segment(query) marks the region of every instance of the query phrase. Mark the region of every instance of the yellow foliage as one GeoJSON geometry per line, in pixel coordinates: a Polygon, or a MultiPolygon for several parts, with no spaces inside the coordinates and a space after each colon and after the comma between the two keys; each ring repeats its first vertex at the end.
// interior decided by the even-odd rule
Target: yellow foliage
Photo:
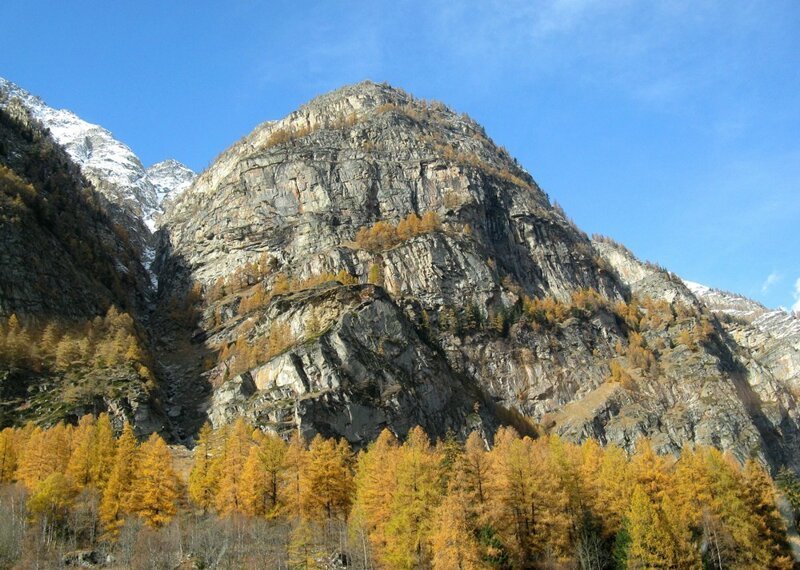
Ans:
{"type": "Polygon", "coordinates": [[[172,466],[171,456],[168,447],[160,436],[154,433],[140,448],[137,466],[134,476],[132,498],[130,507],[133,513],[140,517],[147,525],[156,528],[162,527],[169,523],[176,514],[181,496],[181,487],[179,479],[172,466]]]}
{"type": "Polygon", "coordinates": [[[441,230],[441,224],[438,214],[432,211],[427,211],[421,219],[413,212],[400,221],[396,226],[386,221],[377,221],[370,227],[361,228],[356,234],[355,243],[357,247],[371,251],[379,251],[389,249],[416,236],[441,230]]]}

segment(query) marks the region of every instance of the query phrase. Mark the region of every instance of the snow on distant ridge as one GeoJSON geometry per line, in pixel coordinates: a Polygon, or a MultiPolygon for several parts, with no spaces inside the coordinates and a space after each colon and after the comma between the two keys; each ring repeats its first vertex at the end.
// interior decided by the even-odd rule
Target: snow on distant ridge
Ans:
{"type": "Polygon", "coordinates": [[[770,309],[755,301],[741,295],[712,288],[692,281],[683,280],[687,287],[713,312],[724,314],[745,320],[760,330],[778,339],[791,337],[800,340],[800,318],[784,309],[770,309]]]}
{"type": "Polygon", "coordinates": [[[154,217],[160,213],[163,200],[174,191],[183,191],[196,176],[192,171],[175,160],[168,160],[157,164],[146,170],[139,159],[129,147],[114,138],[111,132],[100,126],[86,122],[69,110],[52,108],[46,105],[42,99],[29,93],[6,79],[0,78],[0,93],[6,94],[9,100],[16,98],[30,111],[33,116],[49,129],[53,137],[81,167],[84,173],[97,189],[111,201],[123,207],[146,223],[152,231],[155,226],[154,217]]]}

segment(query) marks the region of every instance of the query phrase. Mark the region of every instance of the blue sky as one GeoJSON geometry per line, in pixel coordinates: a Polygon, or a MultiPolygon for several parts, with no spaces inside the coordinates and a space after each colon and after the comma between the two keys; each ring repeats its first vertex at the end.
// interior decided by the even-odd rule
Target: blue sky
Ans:
{"type": "Polygon", "coordinates": [[[800,1],[722,1],[569,0],[452,2],[356,1],[283,2],[229,1],[112,2],[5,0],[0,5],[0,74],[45,99],[52,106],[69,108],[87,120],[104,125],[149,164],[172,156],[198,170],[260,122],[282,116],[317,94],[362,79],[387,81],[423,98],[439,99],[480,121],[497,143],[506,146],[585,232],[607,234],[629,246],[640,257],[660,263],[684,277],[751,296],[770,306],[800,306],[800,1]]]}

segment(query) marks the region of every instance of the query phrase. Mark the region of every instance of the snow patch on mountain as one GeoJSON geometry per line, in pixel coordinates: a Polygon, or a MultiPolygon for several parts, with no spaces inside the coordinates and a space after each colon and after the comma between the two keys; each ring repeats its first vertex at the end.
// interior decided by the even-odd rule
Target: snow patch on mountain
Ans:
{"type": "Polygon", "coordinates": [[[113,137],[112,133],[100,126],[85,121],[69,110],[50,108],[42,99],[29,93],[6,79],[0,78],[0,106],[13,99],[17,99],[50,131],[54,138],[81,167],[85,175],[103,195],[145,222],[152,231],[155,227],[155,218],[161,211],[161,205],[165,197],[175,190],[182,191],[191,183],[195,176],[191,170],[173,159],[159,163],[146,170],[139,159],[131,149],[113,137]]]}
{"type": "Polygon", "coordinates": [[[796,339],[800,342],[800,318],[784,309],[770,309],[755,301],[741,295],[712,288],[695,282],[684,280],[686,285],[698,299],[699,299],[713,312],[744,320],[763,332],[767,333],[776,339],[796,339]]]}

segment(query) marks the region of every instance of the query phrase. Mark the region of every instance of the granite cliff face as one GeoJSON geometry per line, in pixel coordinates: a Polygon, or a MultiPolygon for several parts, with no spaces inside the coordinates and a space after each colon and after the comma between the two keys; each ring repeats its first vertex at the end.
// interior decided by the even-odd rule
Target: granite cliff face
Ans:
{"type": "Polygon", "coordinates": [[[244,338],[251,344],[278,327],[293,341],[274,360],[269,353],[256,356],[258,366],[244,374],[272,380],[253,383],[229,377],[236,360],[219,359],[206,376],[214,391],[210,416],[222,422],[234,412],[268,416],[298,398],[288,420],[309,429],[346,435],[353,441],[370,440],[386,424],[402,434],[413,418],[437,435],[449,428],[464,432],[466,414],[496,424],[495,407],[509,404],[510,393],[492,394],[485,359],[455,335],[438,336],[444,317],[470,309],[479,320],[514,305],[523,293],[567,299],[574,290],[591,287],[611,298],[622,298],[623,289],[598,266],[589,240],[554,209],[532,179],[472,121],[438,104],[426,104],[387,86],[365,83],[322,96],[281,121],[266,123],[231,148],[167,209],[157,266],[164,296],[198,282],[207,298],[200,321],[206,348],[216,353],[244,338]],[[321,331],[309,331],[308,302],[304,296],[275,294],[270,302],[248,314],[240,309],[242,300],[257,294],[270,295],[287,279],[297,286],[323,275],[345,274],[348,279],[326,280],[331,287],[355,288],[345,282],[374,284],[360,290],[361,304],[326,303],[312,318],[321,331]],[[437,218],[435,231],[409,231],[408,239],[358,245],[357,232],[381,222],[393,228],[412,214],[437,218]],[[250,264],[264,266],[262,271],[246,276],[241,292],[226,294],[220,280],[241,272],[250,264]],[[400,384],[399,399],[380,378],[386,373],[389,387],[400,384]],[[364,338],[358,341],[352,335],[355,318],[364,338]],[[327,415],[345,417],[329,424],[317,418],[327,415]],[[325,400],[335,396],[339,408],[326,408],[325,400]],[[407,387],[420,385],[416,396],[407,387]]]}
{"type": "Polygon", "coordinates": [[[754,454],[773,465],[798,463],[792,444],[797,432],[796,404],[790,386],[750,349],[739,345],[731,330],[674,275],[639,262],[623,248],[590,240],[552,205],[530,176],[471,119],[382,84],[362,83],[321,96],[285,118],[263,124],[225,153],[166,209],[156,262],[162,306],[178,307],[191,316],[183,333],[174,327],[162,339],[161,357],[174,420],[188,436],[206,416],[219,425],[242,413],[264,426],[346,436],[353,443],[367,442],[386,426],[400,434],[417,422],[434,434],[481,429],[488,439],[500,423],[513,423],[521,429],[548,430],[577,441],[590,436],[632,448],[639,437],[648,436],[661,451],[674,452],[695,441],[729,449],[741,459],[754,454]],[[191,371],[169,353],[193,354],[191,371]]]}
{"type": "Polygon", "coordinates": [[[713,367],[701,371],[692,369],[692,359],[686,360],[681,382],[696,387],[696,392],[685,389],[672,394],[682,394],[680,405],[692,410],[692,416],[704,418],[713,436],[708,441],[724,448],[737,450],[730,439],[720,435],[738,433],[751,439],[752,446],[748,453],[757,455],[774,465],[788,465],[798,469],[797,445],[800,414],[798,407],[798,319],[783,311],[772,311],[744,297],[711,289],[695,283],[685,282],[663,268],[640,262],[624,247],[607,240],[595,240],[594,246],[612,266],[633,294],[662,300],[671,303],[680,302],[693,305],[714,327],[709,336],[715,347],[703,355],[713,367]]]}

